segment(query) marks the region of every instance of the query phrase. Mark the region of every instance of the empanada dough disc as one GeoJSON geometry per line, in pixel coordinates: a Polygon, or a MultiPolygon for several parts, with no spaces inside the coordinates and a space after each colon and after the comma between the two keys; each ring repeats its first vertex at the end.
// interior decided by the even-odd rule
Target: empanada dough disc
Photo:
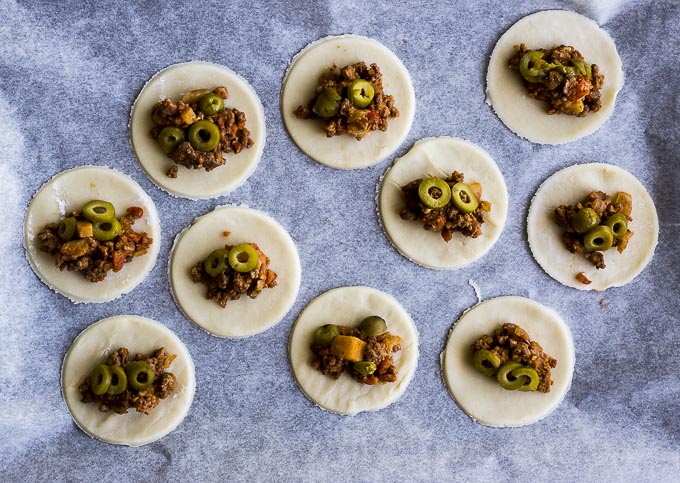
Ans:
{"type": "Polygon", "coordinates": [[[217,336],[235,338],[247,337],[264,331],[275,325],[287,314],[297,297],[301,281],[301,266],[297,249],[291,237],[279,223],[269,216],[259,211],[244,207],[224,206],[198,218],[178,235],[172,251],[169,276],[175,301],[185,315],[203,329],[217,336]],[[193,283],[191,276],[191,268],[206,258],[212,251],[224,247],[225,243],[236,245],[254,241],[270,259],[270,269],[277,273],[278,286],[265,289],[257,298],[251,299],[245,295],[238,300],[231,300],[224,309],[215,301],[206,299],[207,287],[202,283],[193,283]],[[228,237],[223,236],[224,231],[232,232],[228,237]]]}
{"type": "Polygon", "coordinates": [[[264,110],[257,94],[244,78],[225,67],[205,62],[196,61],[173,65],[155,74],[143,88],[133,106],[130,121],[131,143],[139,163],[154,183],[170,194],[191,199],[213,198],[227,194],[239,187],[254,172],[263,152],[266,137],[264,110]],[[156,103],[168,97],[176,102],[185,93],[193,89],[205,88],[213,89],[221,85],[227,88],[230,97],[224,101],[225,107],[235,108],[245,113],[247,121],[246,125],[255,144],[250,148],[245,148],[238,154],[231,153],[225,154],[226,164],[207,172],[203,169],[189,169],[180,165],[177,178],[170,178],[165,174],[174,163],[166,154],[161,151],[156,140],[148,135],[154,124],[150,115],[156,103]]]}
{"type": "Polygon", "coordinates": [[[542,144],[560,144],[573,141],[596,131],[609,117],[613,111],[617,94],[623,86],[624,80],[621,61],[612,38],[591,19],[571,11],[552,10],[535,13],[522,18],[503,34],[492,52],[487,73],[487,101],[505,125],[516,134],[532,142],[542,144]],[[514,46],[525,43],[529,49],[550,48],[564,44],[573,46],[582,53],[587,62],[597,64],[605,78],[601,93],[602,105],[601,109],[582,118],[563,114],[547,115],[547,103],[529,97],[520,74],[508,68],[508,62],[515,52],[514,46]]]}
{"type": "Polygon", "coordinates": [[[527,222],[528,240],[533,256],[546,273],[562,284],[581,290],[601,290],[624,285],[634,278],[644,269],[651,259],[658,241],[659,223],[653,200],[642,184],[631,174],[619,167],[601,163],[576,165],[560,170],[545,181],[538,189],[530,205],[527,222]],[[562,241],[562,229],[554,222],[554,208],[564,204],[575,204],[593,191],[603,191],[612,197],[622,190],[632,195],[633,205],[629,227],[634,233],[623,253],[619,253],[615,247],[604,252],[606,268],[597,270],[582,254],[571,254],[562,241]],[[580,271],[593,282],[587,286],[575,278],[580,271]]]}
{"type": "Polygon", "coordinates": [[[357,35],[344,35],[323,38],[310,44],[294,57],[284,80],[281,97],[282,116],[287,130],[293,140],[304,153],[321,164],[340,169],[352,169],[365,167],[378,163],[394,153],[407,136],[413,121],[415,110],[415,94],[411,78],[406,68],[396,55],[378,41],[357,35]],[[390,119],[387,131],[371,131],[360,142],[350,135],[342,135],[326,138],[321,120],[299,119],[293,113],[299,105],[307,105],[314,93],[320,76],[335,64],[338,68],[364,60],[367,65],[375,62],[382,71],[384,92],[394,97],[396,106],[400,113],[398,118],[390,119]]]}
{"type": "Polygon", "coordinates": [[[93,166],[85,166],[67,170],[53,177],[38,190],[29,204],[24,225],[24,244],[28,261],[37,275],[48,287],[75,302],[107,302],[131,291],[145,278],[154,266],[160,246],[160,223],[154,203],[138,184],[126,175],[110,168],[93,166]],[[111,202],[115,207],[117,219],[124,214],[129,206],[137,206],[144,209],[143,217],[135,221],[133,228],[139,232],[145,232],[154,239],[147,254],[140,256],[125,264],[122,270],[116,273],[109,271],[104,281],[94,283],[87,281],[80,272],[61,271],[55,267],[55,257],[39,250],[37,236],[48,223],[57,222],[66,212],[82,209],[85,204],[94,199],[98,199],[111,202]]]}
{"type": "Polygon", "coordinates": [[[482,149],[468,141],[451,137],[426,138],[418,142],[402,157],[396,160],[383,177],[378,200],[380,217],[385,232],[394,246],[407,258],[426,267],[436,269],[453,269],[462,267],[481,257],[490,250],[501,234],[507,216],[508,204],[508,194],[503,176],[493,159],[482,149]],[[482,236],[473,239],[456,232],[447,244],[438,232],[425,231],[421,221],[409,221],[401,219],[400,212],[404,206],[401,187],[416,179],[428,176],[449,177],[455,169],[464,174],[466,183],[480,182],[483,192],[482,199],[491,202],[491,209],[482,227],[482,236]]]}
{"type": "Polygon", "coordinates": [[[150,319],[134,315],[121,315],[101,320],[88,327],[76,338],[64,359],[61,376],[62,394],[75,423],[88,435],[108,443],[132,446],[140,446],[158,440],[176,428],[188,413],[195,391],[195,378],[193,361],[186,347],[172,331],[160,323],[150,319]],[[108,355],[122,347],[128,348],[132,357],[138,353],[148,354],[161,347],[165,347],[169,354],[177,354],[168,370],[177,377],[177,389],[170,397],[160,400],[159,405],[146,415],[131,408],[125,415],[99,412],[97,403],[83,403],[78,388],[97,365],[105,362],[108,355]]]}
{"type": "Polygon", "coordinates": [[[408,313],[392,296],[373,288],[362,286],[350,286],[337,288],[324,293],[311,301],[299,316],[291,332],[289,343],[289,356],[293,373],[301,390],[313,402],[324,409],[342,415],[354,415],[361,412],[379,410],[396,401],[403,393],[414,375],[418,358],[418,333],[413,321],[408,313]],[[358,383],[344,372],[337,380],[314,369],[311,365],[312,354],[310,349],[316,328],[328,323],[350,326],[357,326],[366,316],[377,315],[385,319],[389,332],[402,337],[401,350],[392,355],[398,370],[397,381],[393,383],[379,384],[372,386],[358,383]]]}
{"type": "Polygon", "coordinates": [[[474,420],[487,426],[502,427],[514,427],[528,425],[543,419],[561,403],[571,384],[575,360],[574,346],[569,328],[555,311],[530,299],[514,296],[506,296],[492,299],[479,303],[464,313],[451,330],[441,359],[443,376],[451,396],[464,412],[474,420]],[[545,352],[557,360],[557,366],[551,372],[554,383],[549,393],[510,391],[502,388],[493,377],[485,377],[472,367],[472,344],[484,334],[490,335],[505,322],[518,325],[528,332],[532,340],[540,343],[545,352]]]}

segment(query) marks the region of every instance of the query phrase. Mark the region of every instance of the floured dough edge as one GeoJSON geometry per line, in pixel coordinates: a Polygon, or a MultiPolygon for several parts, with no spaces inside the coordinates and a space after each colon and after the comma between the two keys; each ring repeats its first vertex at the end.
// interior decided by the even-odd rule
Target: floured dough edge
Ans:
{"type": "Polygon", "coordinates": [[[195,391],[195,371],[193,361],[184,343],[168,328],[154,320],[134,315],[120,315],[100,320],[84,330],[77,336],[62,362],[61,375],[61,389],[64,400],[75,424],[89,436],[110,444],[133,446],[140,446],[156,441],[171,432],[183,421],[191,406],[195,391]],[[168,369],[177,377],[177,389],[173,395],[161,401],[147,416],[132,409],[125,415],[99,412],[97,403],[82,403],[78,387],[97,364],[104,362],[110,353],[120,347],[128,347],[131,356],[139,352],[146,354],[162,346],[166,347],[169,353],[178,355],[168,369]],[[112,340],[111,331],[134,323],[137,330],[137,336],[112,340]],[[144,430],[127,432],[127,425],[120,425],[122,421],[130,424],[144,424],[144,430]],[[80,366],[71,368],[70,362],[73,357],[75,365],[79,363],[74,359],[85,358],[88,362],[81,362],[88,367],[82,371],[80,366]],[[139,333],[151,338],[153,340],[146,343],[140,342],[139,333]],[[106,342],[95,343],[105,337],[106,342]]]}
{"type": "Polygon", "coordinates": [[[130,144],[141,167],[154,184],[172,196],[193,200],[214,198],[226,195],[237,189],[253,174],[262,156],[266,140],[266,118],[264,109],[258,95],[245,78],[228,68],[220,65],[202,61],[190,61],[169,66],[154,74],[145,84],[131,108],[129,122],[130,144]],[[248,128],[254,141],[254,145],[238,154],[229,153],[225,155],[226,163],[211,171],[189,169],[179,165],[178,177],[173,179],[166,176],[166,172],[174,163],[158,147],[156,142],[148,135],[153,124],[150,120],[151,109],[156,102],[169,97],[175,100],[182,94],[192,89],[205,87],[201,80],[181,79],[180,85],[161,96],[153,97],[149,90],[153,88],[156,82],[161,83],[163,76],[171,74],[185,74],[202,69],[216,71],[215,82],[226,86],[230,96],[225,101],[225,106],[239,109],[246,114],[248,128]],[[134,125],[136,118],[141,126],[136,135],[134,125]],[[137,104],[146,104],[137,111],[137,104]],[[138,138],[138,147],[135,149],[135,138],[138,138]]]}
{"type": "Polygon", "coordinates": [[[522,18],[506,31],[498,41],[491,55],[487,72],[487,102],[505,125],[520,137],[539,144],[561,144],[571,142],[594,132],[601,127],[612,114],[617,95],[624,85],[624,77],[621,61],[612,38],[591,19],[573,12],[560,10],[550,10],[535,13],[522,18]],[[587,61],[598,65],[605,78],[602,90],[602,108],[596,113],[590,113],[583,118],[561,114],[547,115],[547,103],[529,98],[520,75],[507,67],[507,62],[515,52],[513,47],[523,42],[530,48],[546,48],[562,44],[571,45],[581,52],[587,61]]]}
{"type": "Polygon", "coordinates": [[[619,167],[604,163],[575,164],[557,172],[543,182],[532,199],[527,218],[527,228],[528,242],[533,256],[546,273],[561,284],[581,290],[601,290],[625,285],[642,272],[652,258],[658,241],[659,222],[653,200],[642,184],[631,174],[619,167]],[[561,204],[573,204],[585,198],[591,191],[603,191],[612,197],[621,190],[630,193],[633,198],[632,218],[629,227],[634,233],[626,249],[620,255],[614,247],[604,253],[606,268],[598,270],[580,254],[571,254],[562,243],[562,230],[554,221],[554,209],[561,204]],[[588,285],[578,282],[574,276],[581,271],[593,282],[588,285]]]}
{"type": "Polygon", "coordinates": [[[338,169],[356,169],[371,166],[382,161],[394,153],[405,139],[411,128],[415,113],[415,93],[410,75],[401,60],[388,48],[376,40],[357,35],[347,34],[336,36],[328,36],[312,42],[295,55],[290,62],[283,80],[280,104],[284,124],[291,138],[302,152],[319,163],[338,169]],[[297,106],[307,104],[322,72],[333,65],[333,60],[309,66],[303,63],[305,54],[322,53],[333,58],[339,67],[363,60],[369,65],[374,62],[378,64],[383,74],[383,86],[386,93],[394,96],[400,116],[389,121],[389,126],[386,132],[377,131],[369,133],[360,141],[347,134],[327,139],[319,121],[297,119],[293,113],[297,106]],[[356,55],[345,53],[334,58],[330,53],[337,53],[339,49],[331,45],[332,43],[347,44],[361,44],[356,55]],[[306,66],[311,73],[298,80],[297,73],[306,66]],[[286,89],[290,75],[293,76],[297,89],[286,89]],[[363,55],[374,55],[370,58],[360,57],[363,55]]]}
{"type": "Polygon", "coordinates": [[[131,291],[142,282],[154,267],[160,248],[161,229],[158,214],[154,202],[132,178],[114,169],[102,166],[86,165],[63,171],[53,176],[38,189],[29,203],[24,220],[24,250],[26,258],[34,272],[47,287],[56,293],[64,296],[74,303],[104,303],[117,299],[131,291]],[[116,207],[116,217],[120,218],[128,206],[141,206],[144,210],[144,216],[133,224],[135,231],[143,231],[153,238],[153,242],[148,253],[125,264],[119,273],[109,272],[105,280],[96,283],[88,282],[79,272],[59,271],[54,265],[54,257],[39,250],[35,238],[45,225],[56,221],[68,211],[79,209],[92,199],[102,199],[113,203],[116,207]],[[57,192],[64,197],[56,199],[56,206],[50,206],[50,211],[45,217],[31,211],[39,203],[48,189],[58,189],[58,182],[79,175],[86,176],[104,176],[109,182],[122,181],[131,196],[124,200],[114,197],[120,195],[121,189],[109,190],[111,196],[103,195],[90,182],[89,190],[93,194],[89,197],[78,196],[80,202],[70,202],[64,198],[74,196],[73,191],[57,192]],[[117,290],[107,290],[113,285],[118,285],[117,290]],[[33,221],[36,215],[39,221],[33,221]]]}
{"type": "Polygon", "coordinates": [[[445,348],[440,357],[442,379],[452,399],[474,421],[490,427],[519,427],[535,423],[545,418],[556,409],[563,400],[571,386],[575,362],[575,350],[570,330],[561,317],[554,310],[528,298],[513,296],[501,296],[481,302],[466,310],[450,330],[445,348]],[[472,344],[483,334],[491,334],[505,322],[515,323],[527,331],[533,341],[539,342],[546,353],[556,358],[558,362],[551,375],[554,383],[549,394],[503,390],[494,378],[481,375],[472,366],[472,344]]]}
{"type": "Polygon", "coordinates": [[[204,331],[214,336],[226,338],[244,338],[259,334],[275,326],[285,317],[292,307],[297,297],[301,283],[301,264],[297,248],[290,234],[273,218],[265,213],[244,205],[224,205],[215,207],[213,211],[198,217],[175,237],[170,254],[170,262],[168,266],[168,280],[175,303],[184,316],[204,331]],[[225,243],[236,244],[254,241],[270,259],[270,268],[277,273],[278,286],[264,290],[255,300],[243,295],[239,300],[230,301],[224,309],[216,301],[205,299],[206,287],[201,283],[193,283],[189,272],[190,268],[225,243]],[[264,222],[271,231],[270,236],[264,237],[231,228],[228,223],[216,224],[211,231],[212,236],[206,235],[205,247],[196,248],[194,257],[181,268],[175,265],[175,257],[184,236],[191,232],[197,223],[219,217],[223,210],[229,210],[233,213],[239,213],[254,217],[264,222]],[[246,326],[234,331],[230,325],[225,331],[219,326],[220,322],[202,319],[211,316],[223,318],[228,325],[230,319],[246,320],[246,326]],[[182,277],[181,273],[186,272],[186,279],[181,287],[189,293],[175,287],[173,271],[177,270],[177,277],[182,277]],[[181,299],[195,297],[200,303],[189,309],[182,305],[181,299]],[[269,316],[258,319],[255,329],[251,330],[253,325],[252,316],[260,317],[268,306],[270,312],[269,316]],[[266,248],[269,243],[278,247],[283,255],[272,255],[273,250],[266,248]],[[228,238],[220,234],[225,230],[233,231],[228,238]],[[278,235],[280,244],[273,243],[274,235],[278,235]],[[206,311],[197,316],[197,311],[206,311]]]}
{"type": "Polygon", "coordinates": [[[340,415],[353,416],[359,413],[375,411],[385,408],[401,397],[414,375],[418,360],[418,331],[411,317],[396,299],[382,291],[367,286],[348,286],[330,290],[313,299],[300,314],[291,331],[289,342],[289,359],[292,371],[299,388],[308,399],[321,409],[340,415]],[[340,325],[357,326],[361,320],[370,315],[379,315],[386,320],[389,332],[401,336],[403,340],[402,349],[393,355],[394,361],[398,369],[398,378],[395,383],[379,384],[372,386],[358,383],[345,373],[336,380],[312,368],[310,361],[312,355],[310,347],[314,332],[320,326],[326,323],[332,323],[340,325]]]}
{"type": "Polygon", "coordinates": [[[424,267],[437,270],[449,270],[461,268],[479,259],[491,249],[501,235],[507,217],[508,207],[508,194],[503,175],[495,162],[486,151],[473,143],[463,139],[445,136],[427,138],[417,141],[405,155],[397,159],[380,179],[376,189],[376,207],[381,226],[391,244],[407,259],[424,267]],[[426,175],[449,176],[455,169],[464,174],[466,183],[477,181],[482,184],[483,199],[491,202],[491,211],[482,227],[482,235],[475,240],[454,232],[452,241],[444,242],[439,232],[430,232],[423,229],[421,221],[402,220],[396,208],[403,206],[403,197],[400,189],[402,185],[426,175]],[[441,156],[436,158],[430,157],[431,150],[442,150],[441,156]],[[453,155],[467,156],[464,160],[453,155]]]}

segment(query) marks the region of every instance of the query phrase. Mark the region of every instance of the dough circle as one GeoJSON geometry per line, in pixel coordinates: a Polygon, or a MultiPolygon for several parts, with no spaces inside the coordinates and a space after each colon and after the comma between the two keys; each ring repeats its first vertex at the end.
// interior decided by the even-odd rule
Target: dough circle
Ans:
{"type": "Polygon", "coordinates": [[[162,189],[173,195],[191,199],[213,198],[227,194],[241,186],[254,171],[262,155],[266,139],[264,110],[257,93],[244,78],[225,67],[205,62],[194,61],[170,66],[154,75],[143,88],[133,105],[130,122],[131,143],[139,163],[153,182],[162,189]],[[178,178],[171,178],[166,175],[167,170],[175,163],[160,150],[157,141],[152,139],[149,134],[154,125],[150,115],[156,103],[165,98],[177,100],[185,93],[193,89],[206,88],[213,88],[224,85],[228,90],[229,98],[224,101],[225,107],[235,108],[245,113],[247,121],[246,126],[250,131],[254,144],[251,148],[243,149],[239,154],[229,153],[225,155],[226,164],[209,172],[179,166],[178,178]]]}
{"type": "Polygon", "coordinates": [[[613,40],[608,33],[599,27],[595,21],[574,12],[558,10],[549,10],[535,13],[522,18],[502,35],[492,52],[487,73],[487,100],[503,123],[516,134],[532,142],[542,144],[561,144],[573,141],[596,131],[610,116],[613,111],[616,97],[624,83],[622,63],[613,40]],[[598,65],[605,78],[601,93],[602,105],[601,109],[582,118],[561,114],[547,115],[547,103],[529,97],[520,75],[506,65],[515,52],[514,46],[524,43],[530,48],[548,48],[562,44],[571,45],[581,52],[587,61],[598,65]]]}
{"type": "Polygon", "coordinates": [[[474,420],[485,425],[496,427],[515,427],[528,425],[543,419],[560,404],[570,387],[574,370],[575,356],[573,341],[569,328],[555,311],[530,299],[514,296],[504,296],[482,302],[466,311],[451,329],[442,358],[443,376],[451,396],[464,412],[474,420]],[[472,367],[472,345],[481,335],[490,334],[506,322],[518,325],[527,331],[533,341],[539,342],[546,353],[557,359],[557,367],[551,371],[554,383],[549,393],[510,391],[503,389],[493,377],[484,377],[472,367]]]}
{"type": "Polygon", "coordinates": [[[374,165],[393,154],[405,139],[412,125],[415,111],[415,94],[411,78],[406,68],[396,55],[378,41],[357,35],[343,35],[323,38],[310,44],[294,57],[284,79],[281,97],[282,117],[287,130],[293,140],[302,151],[317,162],[336,169],[354,169],[374,165]],[[394,96],[396,106],[400,113],[398,118],[390,119],[387,131],[371,131],[360,142],[350,135],[341,135],[327,138],[320,121],[299,119],[293,114],[298,105],[307,105],[322,73],[334,65],[340,67],[360,61],[378,64],[383,75],[384,92],[394,96]]]}
{"type": "Polygon", "coordinates": [[[392,296],[373,288],[362,286],[351,286],[336,288],[324,293],[311,301],[299,316],[290,334],[289,347],[289,357],[293,373],[300,388],[309,399],[320,407],[331,412],[343,415],[354,415],[361,412],[379,410],[393,403],[403,394],[414,375],[418,358],[418,332],[411,317],[399,303],[392,296]],[[323,374],[312,367],[310,346],[316,329],[323,324],[332,323],[339,325],[356,326],[362,319],[371,315],[378,315],[386,320],[389,332],[402,337],[401,350],[392,355],[398,370],[398,378],[396,382],[371,386],[358,383],[344,372],[338,380],[323,374]]]}
{"type": "Polygon", "coordinates": [[[456,269],[473,262],[488,252],[500,236],[507,216],[508,206],[508,194],[503,175],[494,161],[484,150],[465,140],[451,137],[426,138],[418,142],[402,157],[396,160],[383,177],[379,192],[378,205],[382,224],[388,237],[397,250],[414,262],[432,269],[456,269]],[[490,201],[491,209],[485,222],[482,226],[482,235],[474,240],[456,232],[448,243],[443,240],[440,233],[423,230],[421,221],[407,221],[400,218],[400,211],[404,205],[401,187],[414,180],[429,175],[449,177],[454,170],[462,172],[467,183],[480,182],[483,190],[482,199],[490,201]]]}
{"type": "Polygon", "coordinates": [[[159,251],[161,230],[158,215],[153,201],[136,182],[129,177],[111,168],[92,166],[84,166],[61,172],[48,181],[38,190],[29,204],[24,223],[24,244],[28,261],[36,274],[48,287],[75,302],[107,302],[131,291],[145,278],[154,266],[159,251]],[[154,239],[148,253],[125,264],[122,270],[116,273],[110,271],[103,281],[94,283],[87,281],[79,272],[61,271],[55,267],[55,260],[53,256],[41,251],[37,244],[37,235],[48,224],[56,221],[67,212],[81,209],[85,204],[95,198],[111,202],[114,205],[118,219],[131,206],[143,207],[144,215],[132,225],[135,230],[145,232],[154,239]]]}
{"type": "Polygon", "coordinates": [[[135,315],[120,315],[101,320],[88,327],[76,338],[64,359],[61,376],[62,394],[74,421],[88,435],[108,443],[131,446],[140,446],[158,440],[176,428],[188,413],[195,391],[195,377],[193,361],[186,347],[172,331],[159,322],[135,315]],[[131,354],[142,353],[147,354],[163,346],[169,353],[178,355],[168,369],[177,377],[177,388],[174,394],[163,400],[147,416],[132,409],[123,415],[99,412],[97,403],[82,403],[78,387],[97,365],[105,361],[108,355],[122,346],[128,348],[131,354]]]}
{"type": "Polygon", "coordinates": [[[244,207],[224,206],[198,218],[178,235],[172,250],[169,274],[174,298],[178,306],[185,316],[205,330],[217,336],[235,338],[248,337],[267,330],[279,322],[290,310],[297,297],[301,281],[301,266],[297,249],[291,237],[279,223],[269,216],[259,211],[244,207]],[[264,290],[256,299],[244,295],[238,300],[231,300],[224,309],[215,301],[206,299],[206,286],[202,283],[193,283],[190,273],[192,267],[207,257],[213,250],[224,247],[225,242],[234,245],[254,241],[270,259],[270,268],[277,273],[278,286],[264,290]],[[224,231],[232,232],[228,237],[223,236],[224,231]]]}
{"type": "Polygon", "coordinates": [[[533,256],[546,273],[562,284],[581,290],[603,290],[624,285],[632,280],[644,269],[651,259],[658,241],[659,223],[653,200],[642,184],[631,174],[619,167],[602,163],[576,165],[560,170],[544,181],[537,191],[530,205],[527,222],[528,240],[533,256]],[[613,248],[604,252],[606,268],[598,270],[582,255],[570,253],[562,243],[562,230],[554,221],[554,208],[564,204],[575,204],[593,191],[603,191],[612,196],[621,190],[631,194],[633,199],[632,218],[629,227],[634,233],[623,253],[613,248]],[[586,285],[576,280],[575,275],[582,271],[593,283],[586,285]]]}

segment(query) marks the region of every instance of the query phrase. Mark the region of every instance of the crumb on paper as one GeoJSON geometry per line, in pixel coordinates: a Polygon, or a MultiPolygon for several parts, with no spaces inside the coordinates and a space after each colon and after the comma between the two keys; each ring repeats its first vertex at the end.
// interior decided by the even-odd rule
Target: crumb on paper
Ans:
{"type": "Polygon", "coordinates": [[[471,287],[473,287],[475,294],[477,298],[477,303],[481,303],[482,300],[481,295],[481,291],[479,286],[474,280],[470,279],[469,278],[468,282],[471,287]]]}
{"type": "Polygon", "coordinates": [[[230,236],[231,232],[231,231],[226,230],[222,232],[222,234],[225,238],[226,237],[230,236]]]}
{"type": "Polygon", "coordinates": [[[584,272],[580,272],[576,274],[576,279],[583,284],[588,285],[592,283],[592,281],[586,277],[585,273],[584,272]]]}

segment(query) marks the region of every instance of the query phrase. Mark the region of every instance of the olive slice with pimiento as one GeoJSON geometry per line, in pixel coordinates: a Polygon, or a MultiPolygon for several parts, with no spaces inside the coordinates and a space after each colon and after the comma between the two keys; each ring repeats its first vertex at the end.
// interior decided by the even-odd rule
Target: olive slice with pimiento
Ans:
{"type": "Polygon", "coordinates": [[[314,336],[314,343],[322,347],[326,347],[330,346],[333,340],[339,333],[339,326],[332,324],[326,324],[315,330],[314,336]]]}
{"type": "Polygon", "coordinates": [[[367,317],[360,322],[359,328],[365,335],[370,336],[377,336],[387,332],[387,325],[384,319],[376,315],[367,317]]]}
{"type": "Polygon", "coordinates": [[[625,216],[620,213],[616,213],[608,218],[604,224],[612,230],[614,238],[620,239],[625,235],[628,230],[627,224],[628,222],[625,216]]]}
{"type": "Polygon", "coordinates": [[[587,233],[584,238],[584,245],[587,251],[605,251],[612,247],[614,236],[612,230],[609,226],[603,225],[598,225],[587,233]]]}
{"type": "Polygon", "coordinates": [[[600,221],[600,217],[594,209],[586,207],[579,210],[574,216],[572,222],[574,229],[579,233],[586,233],[595,227],[599,225],[600,221]]]}
{"type": "Polygon", "coordinates": [[[108,366],[104,364],[100,364],[96,366],[91,375],[90,381],[92,390],[94,394],[99,396],[105,394],[109,388],[111,382],[112,376],[108,366]]]}
{"type": "Polygon", "coordinates": [[[106,392],[111,395],[115,395],[120,394],[126,390],[127,386],[127,377],[123,368],[117,365],[113,365],[108,367],[111,375],[111,382],[106,392]]]}
{"type": "Polygon", "coordinates": [[[511,371],[510,374],[519,380],[523,377],[526,377],[524,384],[517,388],[517,390],[524,391],[535,391],[538,387],[540,380],[540,378],[536,370],[530,367],[521,367],[511,371]]]}
{"type": "Polygon", "coordinates": [[[64,241],[68,241],[72,239],[74,235],[76,230],[77,222],[75,217],[68,217],[61,220],[58,229],[58,236],[64,241]]]}
{"type": "Polygon", "coordinates": [[[518,389],[527,383],[527,376],[516,377],[512,375],[512,371],[524,367],[521,363],[514,361],[508,361],[499,368],[496,374],[496,378],[498,382],[504,389],[511,390],[516,390],[518,389]]]}
{"type": "Polygon", "coordinates": [[[354,369],[359,373],[363,375],[368,375],[372,374],[377,370],[377,366],[374,362],[368,361],[362,361],[358,362],[354,362],[353,365],[354,369]]]}
{"type": "Polygon", "coordinates": [[[129,386],[134,389],[139,391],[147,388],[155,381],[155,373],[152,367],[147,362],[139,361],[129,362],[126,368],[126,372],[129,386]]]}
{"type": "Polygon", "coordinates": [[[355,79],[347,88],[347,94],[355,108],[364,108],[370,105],[374,97],[374,89],[371,83],[362,79],[355,79]]]}
{"type": "Polygon", "coordinates": [[[169,154],[180,144],[185,141],[185,135],[183,130],[177,127],[167,126],[161,130],[158,136],[158,142],[161,149],[164,153],[169,154]]]}
{"type": "Polygon", "coordinates": [[[473,366],[477,371],[486,376],[491,376],[495,374],[499,367],[501,361],[499,356],[494,352],[485,349],[481,349],[476,351],[473,357],[473,366]]]}
{"type": "Polygon", "coordinates": [[[519,69],[523,78],[529,82],[534,83],[540,82],[548,73],[550,64],[543,60],[544,53],[540,51],[531,51],[524,54],[520,60],[519,69]]]}
{"type": "Polygon", "coordinates": [[[323,118],[330,118],[336,115],[339,110],[341,97],[334,89],[327,87],[318,95],[312,110],[314,113],[323,118]]]}
{"type": "Polygon", "coordinates": [[[211,92],[204,95],[200,99],[199,104],[199,108],[202,113],[207,116],[211,116],[215,115],[222,110],[224,106],[223,98],[211,92]]]}
{"type": "Polygon", "coordinates": [[[470,186],[464,183],[456,183],[451,189],[451,195],[454,206],[462,213],[472,213],[477,209],[479,202],[470,186]]]}
{"type": "Polygon", "coordinates": [[[217,277],[221,274],[226,270],[228,261],[229,251],[225,249],[217,249],[210,253],[204,262],[204,268],[207,274],[211,277],[217,277]]]}
{"type": "Polygon", "coordinates": [[[447,205],[451,198],[451,190],[448,184],[443,179],[435,177],[429,177],[422,180],[418,189],[418,195],[422,204],[429,208],[433,208],[434,209],[443,207],[447,205]]]}
{"type": "Polygon", "coordinates": [[[220,131],[216,124],[206,119],[197,121],[189,126],[187,137],[192,147],[201,152],[207,152],[211,151],[217,147],[220,141],[220,131]]]}
{"type": "Polygon", "coordinates": [[[92,200],[85,205],[82,211],[82,215],[88,220],[94,223],[99,222],[104,222],[109,221],[115,218],[115,209],[112,203],[100,200],[92,200]]]}
{"type": "Polygon", "coordinates": [[[254,247],[248,243],[234,246],[229,252],[228,259],[229,264],[235,271],[243,273],[249,272],[253,270],[257,267],[259,259],[258,254],[254,247]]]}
{"type": "Polygon", "coordinates": [[[113,239],[121,233],[122,229],[120,222],[114,218],[110,220],[102,222],[97,222],[93,223],[93,235],[96,240],[102,242],[109,241],[113,239]]]}

